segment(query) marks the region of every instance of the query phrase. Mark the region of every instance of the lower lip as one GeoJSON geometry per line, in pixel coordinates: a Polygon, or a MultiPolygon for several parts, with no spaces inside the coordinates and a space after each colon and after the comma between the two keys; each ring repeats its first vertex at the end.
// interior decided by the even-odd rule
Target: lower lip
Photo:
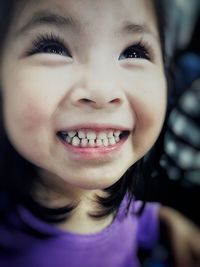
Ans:
{"type": "Polygon", "coordinates": [[[115,153],[119,152],[126,141],[127,141],[128,137],[129,136],[126,136],[117,143],[115,145],[111,145],[107,147],[89,147],[85,148],[73,146],[69,144],[64,142],[62,139],[58,138],[61,144],[63,144],[65,149],[66,149],[71,153],[72,153],[80,158],[88,160],[97,159],[105,158],[105,156],[110,156],[115,153]]]}

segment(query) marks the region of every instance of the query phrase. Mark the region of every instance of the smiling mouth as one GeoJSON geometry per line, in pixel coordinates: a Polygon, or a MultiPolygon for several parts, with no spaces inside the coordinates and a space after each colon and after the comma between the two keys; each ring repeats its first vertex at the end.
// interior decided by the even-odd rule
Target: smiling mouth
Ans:
{"type": "Polygon", "coordinates": [[[57,134],[58,138],[63,142],[74,147],[81,148],[100,148],[113,146],[119,143],[124,139],[126,139],[130,133],[129,131],[113,130],[112,129],[103,131],[96,131],[88,129],[79,129],[81,130],[67,131],[58,131],[57,134]]]}

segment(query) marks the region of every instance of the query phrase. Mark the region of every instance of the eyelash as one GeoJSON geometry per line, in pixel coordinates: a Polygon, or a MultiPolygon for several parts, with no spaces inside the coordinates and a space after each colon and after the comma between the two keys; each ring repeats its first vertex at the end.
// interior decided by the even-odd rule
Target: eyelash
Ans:
{"type": "MultiPolygon", "coordinates": [[[[66,48],[65,41],[61,38],[59,36],[55,35],[52,33],[49,34],[37,36],[35,40],[34,39],[32,43],[32,47],[29,51],[28,49],[27,55],[30,56],[36,54],[42,53],[55,54],[68,57],[72,57],[70,52],[68,48],[66,48]]],[[[151,46],[146,42],[142,40],[139,41],[139,42],[130,46],[123,50],[118,59],[120,60],[133,59],[145,59],[151,61],[153,61],[153,50],[151,46]]]]}
{"type": "Polygon", "coordinates": [[[32,47],[27,53],[29,56],[40,53],[57,54],[63,56],[71,57],[70,51],[66,48],[65,41],[61,38],[51,33],[52,34],[40,35],[32,42],[32,47]]]}

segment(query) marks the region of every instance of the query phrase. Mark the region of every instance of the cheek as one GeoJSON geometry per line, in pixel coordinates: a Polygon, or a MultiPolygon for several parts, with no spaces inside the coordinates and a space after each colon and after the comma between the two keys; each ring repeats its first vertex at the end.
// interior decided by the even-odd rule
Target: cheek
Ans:
{"type": "Polygon", "coordinates": [[[48,123],[50,115],[48,112],[48,109],[43,105],[39,103],[32,101],[27,101],[26,103],[19,112],[18,116],[20,117],[16,118],[23,123],[23,129],[28,132],[32,132],[38,129],[39,128],[43,127],[48,123]]]}
{"type": "Polygon", "coordinates": [[[140,150],[142,154],[146,153],[151,147],[155,142],[161,130],[164,121],[166,109],[166,81],[163,75],[161,73],[158,79],[145,79],[139,81],[141,82],[135,82],[136,86],[132,91],[130,95],[132,109],[134,113],[136,120],[136,124],[135,131],[133,137],[133,142],[134,148],[140,150]]]}
{"type": "Polygon", "coordinates": [[[139,75],[132,84],[135,84],[131,91],[130,96],[132,108],[135,111],[138,125],[143,128],[155,127],[160,124],[163,120],[165,115],[166,107],[166,101],[167,97],[166,95],[167,91],[166,87],[166,80],[163,72],[155,70],[145,72],[139,75]]]}
{"type": "Polygon", "coordinates": [[[43,147],[40,145],[45,145],[44,139],[45,133],[47,133],[50,117],[50,110],[47,104],[39,97],[41,95],[33,93],[36,91],[35,89],[25,82],[20,82],[16,79],[13,79],[13,83],[9,82],[5,83],[3,88],[4,116],[4,121],[7,133],[11,142],[15,147],[23,155],[37,154],[39,158],[39,147],[43,147]]]}
{"type": "Polygon", "coordinates": [[[36,105],[30,101],[27,101],[20,105],[21,106],[16,105],[12,109],[6,108],[5,110],[4,117],[6,129],[9,137],[14,146],[22,153],[29,154],[29,153],[33,154],[37,152],[38,148],[45,144],[45,142],[43,142],[45,134],[47,133],[48,125],[48,121],[49,119],[44,108],[39,107],[41,106],[36,105]]]}
{"type": "Polygon", "coordinates": [[[12,110],[14,114],[8,109],[6,110],[4,119],[5,121],[6,131],[10,140],[12,144],[18,152],[25,158],[39,166],[50,153],[49,140],[52,140],[52,132],[50,126],[49,119],[49,115],[46,110],[44,106],[39,105],[39,103],[33,103],[35,102],[30,100],[25,102],[19,106],[15,106],[12,110]]]}
{"type": "Polygon", "coordinates": [[[12,71],[10,71],[12,79],[8,79],[4,80],[3,89],[4,108],[5,120],[15,125],[17,129],[21,129],[27,131],[31,131],[40,126],[48,121],[53,108],[54,102],[55,97],[50,98],[48,92],[52,90],[48,83],[47,79],[44,79],[45,75],[42,75],[43,79],[40,77],[38,72],[30,71],[27,67],[27,70],[21,69],[17,70],[16,68],[12,71]]]}
{"type": "Polygon", "coordinates": [[[156,128],[154,129],[160,128],[163,122],[165,116],[166,106],[166,93],[161,91],[158,91],[155,89],[150,92],[152,93],[147,93],[140,98],[142,99],[136,99],[133,102],[134,107],[136,111],[136,116],[139,129],[140,128],[145,129],[156,128]]]}
{"type": "Polygon", "coordinates": [[[14,128],[16,132],[17,131],[21,131],[28,132],[33,131],[46,124],[49,119],[49,112],[47,108],[40,102],[36,99],[32,98],[31,99],[25,95],[23,96],[21,93],[20,97],[16,96],[5,98],[4,114],[5,118],[5,123],[8,124],[9,128],[14,128]]]}

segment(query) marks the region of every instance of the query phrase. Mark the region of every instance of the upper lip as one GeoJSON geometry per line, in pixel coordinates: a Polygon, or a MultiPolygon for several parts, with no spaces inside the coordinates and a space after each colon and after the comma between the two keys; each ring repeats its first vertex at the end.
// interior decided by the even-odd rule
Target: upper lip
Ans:
{"type": "Polygon", "coordinates": [[[132,130],[128,127],[120,125],[114,124],[102,124],[92,123],[88,124],[82,123],[84,124],[77,124],[72,126],[66,127],[59,127],[61,128],[57,129],[57,132],[66,131],[66,132],[73,131],[77,131],[82,129],[86,129],[96,131],[116,130],[125,131],[130,131],[132,130]]]}

